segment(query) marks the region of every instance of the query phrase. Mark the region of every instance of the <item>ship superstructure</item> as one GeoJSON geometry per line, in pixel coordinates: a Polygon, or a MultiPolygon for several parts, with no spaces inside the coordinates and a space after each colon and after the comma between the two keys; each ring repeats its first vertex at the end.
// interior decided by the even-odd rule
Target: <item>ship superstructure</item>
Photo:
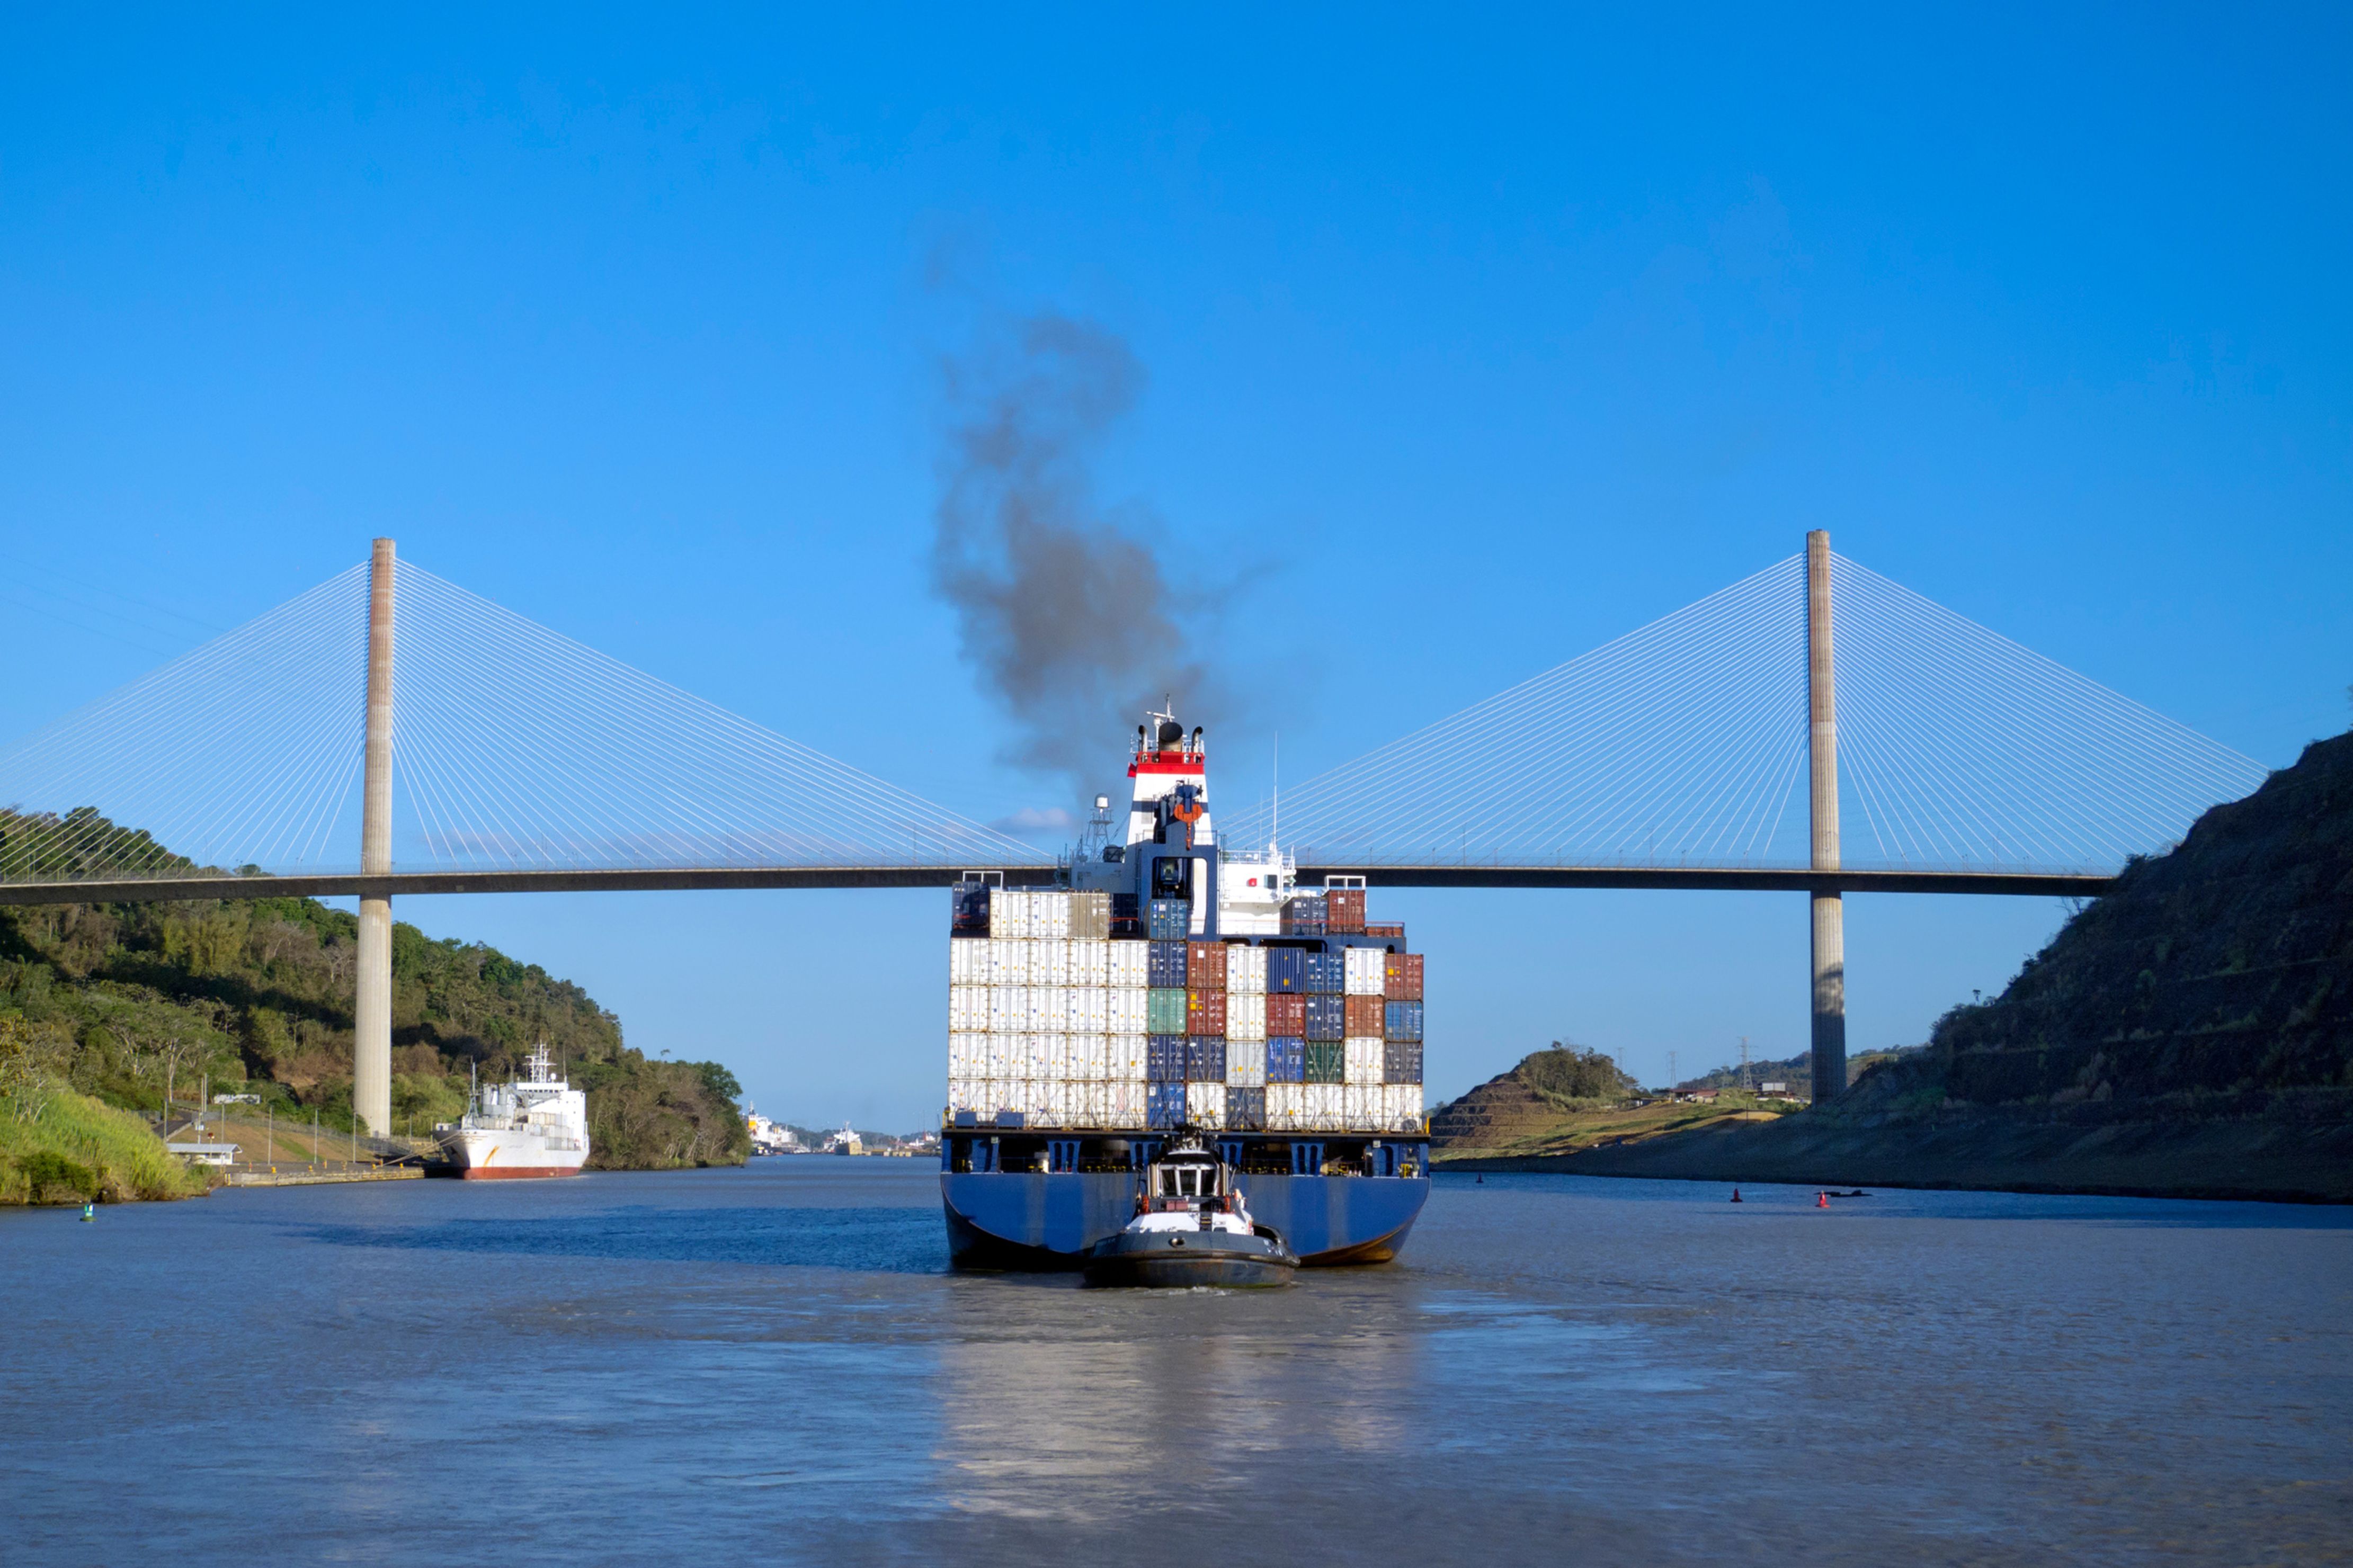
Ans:
{"type": "Polygon", "coordinates": [[[460,1176],[476,1179],[554,1177],[577,1174],[590,1151],[585,1091],[572,1088],[553,1066],[547,1046],[542,1042],[528,1059],[523,1079],[476,1088],[468,1110],[459,1122],[438,1125],[436,1130],[444,1155],[460,1176]]]}
{"type": "Polygon", "coordinates": [[[1138,1177],[1173,1138],[1208,1139],[1255,1213],[1310,1264],[1388,1259],[1402,1242],[1427,1194],[1428,1141],[1422,1106],[1423,958],[1409,951],[1403,926],[1367,923],[1362,882],[1305,889],[1284,851],[1220,845],[1210,809],[1205,737],[1166,710],[1149,714],[1134,737],[1124,823],[1103,796],[1060,888],[1024,890],[967,880],[952,897],[948,1101],[943,1131],[943,1184],[955,1255],[967,1264],[1067,1267],[1131,1217],[1138,1177]]]}

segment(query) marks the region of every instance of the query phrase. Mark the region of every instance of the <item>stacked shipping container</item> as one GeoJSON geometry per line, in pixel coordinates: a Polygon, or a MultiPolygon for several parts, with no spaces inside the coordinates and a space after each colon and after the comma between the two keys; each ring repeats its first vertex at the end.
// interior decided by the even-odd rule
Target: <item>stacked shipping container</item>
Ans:
{"type": "MultiPolygon", "coordinates": [[[[1192,1125],[1208,1130],[1421,1131],[1423,957],[1346,946],[1324,952],[1190,939],[1188,902],[1154,900],[1140,917],[1113,911],[1111,893],[987,889],[984,913],[976,889],[958,889],[951,924],[948,1110],[1001,1121],[1010,1111],[1032,1127],[1112,1130],[1192,1125]]],[[[1362,889],[1335,889],[1282,920],[1285,933],[1363,931],[1362,889]]]]}

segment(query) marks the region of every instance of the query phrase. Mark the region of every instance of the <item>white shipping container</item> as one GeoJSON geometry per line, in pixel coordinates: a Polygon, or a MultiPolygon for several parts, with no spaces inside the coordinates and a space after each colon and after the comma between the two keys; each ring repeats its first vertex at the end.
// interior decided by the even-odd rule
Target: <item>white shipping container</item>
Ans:
{"type": "Polygon", "coordinates": [[[1066,1026],[1071,1034],[1100,1035],[1109,1031],[1109,991],[1101,986],[1071,986],[1068,991],[1066,1026]]]}
{"type": "Polygon", "coordinates": [[[1017,1028],[1017,1015],[1026,1010],[1026,1000],[1022,987],[1004,985],[991,985],[987,991],[987,1013],[985,1020],[976,1020],[988,1032],[1001,1034],[1017,1028]]]}
{"type": "Polygon", "coordinates": [[[1274,1083],[1266,1086],[1266,1125],[1270,1131],[1299,1131],[1307,1128],[1305,1090],[1309,1086],[1297,1083],[1274,1083]]]}
{"type": "Polygon", "coordinates": [[[1031,924],[1033,936],[1067,942],[1071,935],[1070,893],[1062,890],[1041,890],[1031,893],[1031,924]]]}
{"type": "Polygon", "coordinates": [[[1208,1129],[1219,1129],[1224,1126],[1226,1104],[1226,1086],[1221,1083],[1196,1082],[1186,1085],[1186,1115],[1195,1125],[1208,1129]]]}
{"type": "Polygon", "coordinates": [[[1345,1125],[1353,1130],[1377,1130],[1384,1125],[1384,1087],[1377,1083],[1367,1085],[1352,1083],[1343,1087],[1344,1114],[1345,1125]]]}
{"type": "Polygon", "coordinates": [[[949,1039],[949,1073],[951,1077],[985,1077],[988,1071],[987,1056],[987,1037],[984,1033],[951,1033],[949,1039]]]}
{"type": "Polygon", "coordinates": [[[989,938],[958,937],[950,940],[950,984],[986,984],[989,983],[987,971],[989,938]]]}
{"type": "Polygon", "coordinates": [[[1051,984],[1053,942],[1030,939],[1020,944],[1022,972],[1017,978],[1020,984],[1034,985],[1051,984]]]}
{"type": "Polygon", "coordinates": [[[1035,1126],[1060,1126],[1066,1124],[1069,1110],[1069,1086],[1060,1080],[1039,1079],[1031,1083],[1029,1090],[1029,1114],[1035,1126]]]}
{"type": "Polygon", "coordinates": [[[1419,1133],[1422,1129],[1422,1086],[1416,1084],[1384,1085],[1384,1123],[1388,1130],[1419,1133]]]}
{"type": "Polygon", "coordinates": [[[1258,1088],[1265,1085],[1265,1051],[1261,1042],[1238,1042],[1229,1032],[1226,1052],[1226,1084],[1233,1088],[1258,1088]]]}
{"type": "Polygon", "coordinates": [[[1069,984],[1103,987],[1110,984],[1109,974],[1111,942],[1103,939],[1074,940],[1069,944],[1070,957],[1069,984]]]}
{"type": "Polygon", "coordinates": [[[991,1012],[990,987],[985,985],[952,984],[949,989],[948,1026],[951,1033],[983,1032],[989,1028],[991,1012]]]}
{"type": "Polygon", "coordinates": [[[987,1103],[987,1080],[984,1078],[970,1076],[955,1076],[949,1079],[947,1109],[953,1111],[968,1111],[980,1112],[992,1111],[995,1108],[987,1103]]]}
{"type": "Polygon", "coordinates": [[[1380,1085],[1383,1078],[1383,1041],[1376,1037],[1352,1037],[1345,1040],[1344,1047],[1344,1083],[1349,1086],[1380,1085]]]}
{"type": "Polygon", "coordinates": [[[1145,1086],[1140,1078],[1136,1080],[1114,1079],[1103,1084],[1103,1125],[1111,1127],[1134,1127],[1141,1124],[1145,1107],[1145,1086]]]}
{"type": "Polygon", "coordinates": [[[991,1116],[1000,1110],[1016,1110],[1015,1096],[1018,1079],[992,1072],[984,1082],[981,1105],[976,1108],[991,1116]]]}
{"type": "Polygon", "coordinates": [[[1107,998],[1107,1030],[1114,1034],[1146,1032],[1148,1021],[1147,989],[1142,986],[1123,986],[1110,989],[1107,998]]]}
{"type": "Polygon", "coordinates": [[[1041,1033],[1064,1034],[1068,1029],[1070,994],[1068,986],[1032,986],[1036,1021],[1032,1027],[1041,1033]]]}
{"type": "Polygon", "coordinates": [[[1100,1033],[1074,1033],[1069,1037],[1069,1068],[1067,1076],[1073,1081],[1100,1082],[1104,1075],[1103,1068],[1107,1056],[1105,1037],[1100,1033]]]}
{"type": "Polygon", "coordinates": [[[1026,940],[1038,934],[1033,921],[1033,894],[1027,889],[991,889],[991,938],[1026,940]]]}
{"type": "Polygon", "coordinates": [[[1226,988],[1229,996],[1251,994],[1263,995],[1266,990],[1268,967],[1267,951],[1261,947],[1232,945],[1228,947],[1226,988]]]}
{"type": "Polygon", "coordinates": [[[982,1075],[993,1080],[1017,1076],[1018,1069],[1014,1061],[1015,1055],[1018,1049],[1019,1036],[1008,1032],[994,1031],[981,1037],[983,1047],[982,1075]]]}
{"type": "Polygon", "coordinates": [[[1050,1043],[1055,1037],[1039,1032],[1029,1032],[1019,1037],[1015,1069],[1022,1077],[1034,1079],[1046,1076],[1050,1069],[1050,1043]]]}
{"type": "Polygon", "coordinates": [[[1033,1062],[1033,1075],[1066,1083],[1072,1075],[1070,1070],[1070,1036],[1057,1031],[1039,1037],[1039,1059],[1033,1062]]]}
{"type": "Polygon", "coordinates": [[[1026,984],[1026,953],[1022,943],[1015,940],[992,938],[986,941],[987,983],[995,985],[1026,984]]]}
{"type": "Polygon", "coordinates": [[[1385,995],[1385,965],[1388,955],[1385,950],[1361,947],[1351,947],[1345,950],[1344,971],[1344,989],[1347,995],[1379,996],[1385,995]]]}
{"type": "Polygon", "coordinates": [[[1145,987],[1149,977],[1148,943],[1137,941],[1108,942],[1109,984],[1114,987],[1145,987]]]}
{"type": "Polygon", "coordinates": [[[1146,1035],[1140,1031],[1114,1031],[1109,1037],[1110,1060],[1105,1078],[1110,1081],[1140,1085],[1146,1081],[1148,1058],[1146,1035]]]}
{"type": "Polygon", "coordinates": [[[1307,1109],[1307,1127],[1318,1131],[1341,1131],[1345,1129],[1344,1086],[1329,1084],[1305,1084],[1307,1109]]]}
{"type": "Polygon", "coordinates": [[[1263,994],[1237,994],[1229,992],[1226,1004],[1227,1013],[1226,1035],[1229,1040],[1261,1042],[1266,1038],[1267,999],[1263,994]]]}
{"type": "Polygon", "coordinates": [[[1056,939],[1039,943],[1046,951],[1048,973],[1043,983],[1059,986],[1071,984],[1071,944],[1068,940],[1056,939]]]}

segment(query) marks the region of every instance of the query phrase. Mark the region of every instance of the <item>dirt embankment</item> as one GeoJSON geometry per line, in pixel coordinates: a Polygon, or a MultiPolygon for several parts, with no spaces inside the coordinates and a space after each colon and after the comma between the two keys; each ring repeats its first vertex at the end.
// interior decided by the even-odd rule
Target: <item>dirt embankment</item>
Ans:
{"type": "Polygon", "coordinates": [[[1441,1171],[1546,1171],[1594,1175],[1831,1185],[1947,1188],[2353,1204],[2353,1128],[2340,1122],[2300,1123],[2268,1120],[2113,1123],[2087,1126],[1974,1117],[1876,1126],[1799,1115],[1765,1122],[1719,1121],[1692,1130],[1552,1156],[1461,1155],[1441,1161],[1441,1171]]]}

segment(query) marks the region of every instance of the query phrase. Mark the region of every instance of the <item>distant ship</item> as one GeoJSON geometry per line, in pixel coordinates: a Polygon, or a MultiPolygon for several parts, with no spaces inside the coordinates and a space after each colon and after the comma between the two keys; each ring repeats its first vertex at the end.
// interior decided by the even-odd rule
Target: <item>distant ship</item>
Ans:
{"type": "Polygon", "coordinates": [[[585,1091],[573,1089],[552,1070],[548,1047],[542,1042],[529,1058],[524,1079],[477,1089],[466,1114],[455,1124],[440,1124],[436,1131],[445,1155],[459,1176],[471,1179],[557,1177],[578,1173],[587,1156],[589,1146],[585,1091]]]}

